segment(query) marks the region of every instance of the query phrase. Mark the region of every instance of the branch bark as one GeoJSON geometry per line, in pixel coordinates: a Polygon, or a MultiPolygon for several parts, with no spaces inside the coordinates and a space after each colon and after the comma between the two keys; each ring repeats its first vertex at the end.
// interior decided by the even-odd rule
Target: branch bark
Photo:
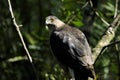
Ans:
{"type": "Polygon", "coordinates": [[[13,21],[13,25],[15,26],[20,38],[24,48],[27,54],[28,59],[32,64],[32,59],[28,50],[24,41],[21,33],[19,29],[20,25],[18,25],[15,19],[12,8],[10,0],[8,0],[9,8],[11,16],[13,21]]]}
{"type": "Polygon", "coordinates": [[[23,46],[26,52],[26,55],[28,59],[31,64],[36,77],[36,80],[40,80],[39,79],[36,72],[35,68],[32,62],[33,62],[32,57],[31,57],[29,52],[27,48],[21,33],[19,27],[22,25],[18,25],[15,19],[12,8],[10,0],[8,0],[9,10],[12,18],[13,24],[16,28],[16,29],[21,40],[23,46]]]}
{"type": "Polygon", "coordinates": [[[95,63],[100,54],[102,49],[103,49],[103,47],[108,45],[110,42],[115,36],[115,32],[120,24],[120,14],[118,14],[114,20],[110,25],[108,29],[107,29],[105,33],[102,37],[98,42],[98,43],[95,47],[94,49],[93,47],[93,59],[95,63]]]}

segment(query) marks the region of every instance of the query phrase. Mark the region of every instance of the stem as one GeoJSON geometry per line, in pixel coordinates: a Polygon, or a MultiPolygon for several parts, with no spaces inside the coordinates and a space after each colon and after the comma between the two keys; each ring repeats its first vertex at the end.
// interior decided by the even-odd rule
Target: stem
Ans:
{"type": "Polygon", "coordinates": [[[35,67],[34,68],[32,57],[31,57],[29,52],[27,48],[21,33],[19,29],[20,25],[18,25],[15,19],[12,8],[10,0],[8,0],[8,3],[10,12],[12,19],[14,27],[15,26],[21,41],[24,48],[26,52],[26,55],[28,59],[32,66],[34,72],[37,80],[39,80],[38,76],[37,75],[35,67]]]}

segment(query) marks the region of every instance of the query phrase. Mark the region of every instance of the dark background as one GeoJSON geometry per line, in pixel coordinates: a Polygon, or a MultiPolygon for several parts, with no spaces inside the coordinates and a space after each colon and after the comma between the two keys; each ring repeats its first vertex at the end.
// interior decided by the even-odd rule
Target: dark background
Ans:
{"type": "MultiPolygon", "coordinates": [[[[86,2],[86,0],[11,0],[11,2],[16,20],[18,24],[22,24],[23,26],[19,28],[21,32],[26,44],[31,56],[33,60],[33,63],[35,67],[40,80],[67,80],[65,73],[56,60],[52,54],[50,49],[49,42],[49,33],[50,32],[45,29],[45,17],[46,17],[50,15],[54,15],[56,16],[66,23],[70,25],[75,26],[79,28],[84,32],[87,37],[90,44],[91,48],[94,48],[96,44],[97,44],[104,32],[108,27],[106,24],[101,21],[99,17],[95,15],[95,14],[90,7],[91,6],[84,6],[86,2]]],[[[12,22],[11,16],[10,14],[7,0],[0,0],[0,80],[36,80],[35,78],[36,74],[35,74],[31,65],[29,61],[27,60],[26,53],[23,47],[18,34],[15,27],[12,22]]],[[[107,48],[103,55],[102,54],[96,63],[95,66],[96,75],[98,80],[120,80],[120,44],[116,44],[111,46],[107,48]]],[[[110,23],[113,21],[115,8],[115,0],[95,0],[93,3],[93,7],[100,15],[105,20],[110,23]]],[[[116,35],[112,42],[119,40],[120,40],[120,28],[118,28],[117,32],[116,30],[116,35]]],[[[118,11],[119,13],[120,11],[120,6],[119,6],[118,11]]],[[[120,5],[120,0],[118,4],[118,5],[120,5]]]]}

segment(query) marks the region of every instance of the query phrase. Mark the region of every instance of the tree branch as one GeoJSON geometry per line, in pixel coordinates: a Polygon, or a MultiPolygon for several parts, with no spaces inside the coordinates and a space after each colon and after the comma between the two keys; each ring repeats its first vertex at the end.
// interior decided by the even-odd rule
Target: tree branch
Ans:
{"type": "Polygon", "coordinates": [[[115,45],[119,43],[120,43],[120,41],[116,41],[107,45],[102,48],[99,54],[94,62],[95,64],[96,62],[99,58],[100,56],[106,49],[107,48],[113,45],[115,45]]]}
{"type": "Polygon", "coordinates": [[[40,79],[37,77],[37,76],[35,68],[32,62],[33,62],[32,59],[32,57],[31,57],[29,52],[24,41],[21,33],[19,29],[19,27],[22,25],[18,25],[15,19],[12,8],[10,0],[8,0],[9,9],[12,19],[14,27],[15,26],[19,36],[21,40],[23,46],[26,52],[26,55],[31,64],[34,71],[36,75],[35,75],[37,79],[38,80],[40,79]]]}
{"type": "Polygon", "coordinates": [[[102,18],[98,12],[97,13],[96,9],[93,8],[93,5],[92,0],[89,0],[90,5],[95,13],[97,17],[98,16],[102,22],[104,22],[108,27],[110,25],[106,20],[102,18]]]}
{"type": "Polygon", "coordinates": [[[27,54],[27,56],[30,62],[32,63],[32,59],[28,50],[24,41],[21,33],[19,29],[20,26],[17,24],[15,19],[11,5],[11,4],[10,0],[8,0],[9,6],[9,8],[13,22],[14,26],[15,26],[20,38],[24,48],[27,54]]]}
{"type": "Polygon", "coordinates": [[[117,16],[118,8],[118,0],[116,0],[115,5],[115,7],[114,18],[117,16]]]}
{"type": "Polygon", "coordinates": [[[108,26],[110,25],[105,19],[104,20],[96,10],[95,13],[100,19],[100,20],[108,26]]]}
{"type": "Polygon", "coordinates": [[[107,46],[110,42],[115,36],[115,32],[120,24],[120,14],[118,14],[114,20],[110,25],[108,29],[107,29],[105,33],[102,37],[98,42],[98,43],[95,47],[94,49],[93,47],[93,60],[96,61],[96,60],[100,54],[102,49],[103,49],[103,47],[107,46]]]}

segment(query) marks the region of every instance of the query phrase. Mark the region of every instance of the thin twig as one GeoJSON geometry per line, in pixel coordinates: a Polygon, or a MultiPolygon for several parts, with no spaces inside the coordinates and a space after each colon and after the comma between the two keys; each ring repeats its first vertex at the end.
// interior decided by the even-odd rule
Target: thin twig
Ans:
{"type": "Polygon", "coordinates": [[[66,20],[67,22],[65,23],[70,24],[73,20],[74,18],[75,20],[76,14],[80,11],[76,10],[73,12],[72,13],[66,20]]]}
{"type": "Polygon", "coordinates": [[[89,3],[88,0],[82,7],[81,9],[85,8],[89,3]]]}
{"type": "Polygon", "coordinates": [[[73,21],[72,20],[77,16],[73,14],[69,20],[68,20],[67,24],[71,24],[69,23],[73,21]]]}
{"type": "Polygon", "coordinates": [[[104,20],[96,10],[95,13],[98,17],[99,17],[102,22],[104,22],[107,26],[111,25],[106,21],[105,22],[105,18],[104,20]]]}
{"type": "Polygon", "coordinates": [[[109,44],[104,47],[108,47],[113,45],[118,44],[120,43],[120,41],[116,41],[114,42],[109,44]]]}
{"type": "Polygon", "coordinates": [[[115,7],[114,18],[117,16],[118,8],[118,0],[116,0],[115,7]]]}
{"type": "MultiPolygon", "coordinates": [[[[12,8],[10,0],[8,0],[8,3],[10,12],[13,22],[14,26],[15,26],[17,31],[22,43],[25,50],[26,51],[26,55],[31,64],[33,69],[35,73],[36,74],[36,71],[34,66],[32,62],[33,62],[32,59],[32,57],[31,57],[29,52],[24,41],[21,33],[19,29],[20,26],[18,25],[15,19],[12,8]]],[[[38,80],[40,78],[36,77],[37,79],[38,80]]],[[[36,76],[37,76],[38,75],[36,75],[36,76]]]]}
{"type": "Polygon", "coordinates": [[[120,41],[116,41],[114,42],[109,44],[103,47],[99,54],[94,63],[95,65],[96,62],[104,51],[105,51],[105,49],[113,45],[119,44],[120,42],[120,41]]]}
{"type": "Polygon", "coordinates": [[[9,5],[9,9],[12,17],[13,23],[16,28],[16,30],[17,30],[22,43],[27,54],[27,56],[30,62],[32,63],[32,59],[28,50],[26,46],[21,33],[19,29],[19,27],[16,22],[13,12],[11,5],[11,4],[10,0],[8,0],[9,5]]]}
{"type": "Polygon", "coordinates": [[[108,27],[110,25],[106,20],[102,18],[98,12],[93,8],[93,4],[91,0],[89,0],[90,5],[94,11],[96,15],[100,18],[100,20],[106,24],[108,27]]]}
{"type": "Polygon", "coordinates": [[[100,52],[96,59],[95,58],[94,65],[96,63],[99,58],[105,51],[107,47],[103,47],[100,52]]]}

